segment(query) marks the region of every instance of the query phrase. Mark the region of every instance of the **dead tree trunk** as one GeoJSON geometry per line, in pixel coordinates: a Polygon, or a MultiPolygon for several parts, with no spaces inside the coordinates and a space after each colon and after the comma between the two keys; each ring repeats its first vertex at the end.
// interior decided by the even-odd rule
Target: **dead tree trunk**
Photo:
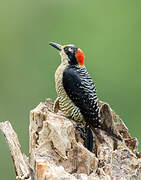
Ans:
{"type": "Polygon", "coordinates": [[[16,175],[16,179],[21,180],[25,179],[32,180],[30,179],[39,180],[112,180],[128,180],[132,179],[141,180],[141,154],[137,150],[137,146],[138,144],[136,138],[132,138],[128,132],[128,130],[121,119],[114,112],[107,103],[99,102],[101,111],[102,118],[105,125],[115,130],[116,133],[122,137],[123,141],[114,140],[103,132],[104,131],[99,130],[99,135],[106,140],[102,143],[95,137],[94,153],[89,152],[83,145],[84,141],[81,137],[80,132],[75,129],[75,122],[65,118],[60,115],[60,112],[56,113],[53,112],[53,104],[51,100],[47,99],[45,103],[41,103],[34,109],[30,113],[29,140],[29,160],[25,155],[21,153],[20,146],[17,136],[9,122],[0,122],[0,128],[4,135],[6,139],[9,146],[15,169],[16,175]]]}

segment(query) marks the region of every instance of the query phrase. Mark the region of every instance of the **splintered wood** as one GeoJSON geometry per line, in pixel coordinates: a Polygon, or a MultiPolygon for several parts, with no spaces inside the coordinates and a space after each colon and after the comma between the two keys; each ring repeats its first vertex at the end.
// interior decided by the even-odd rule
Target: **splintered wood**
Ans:
{"type": "Polygon", "coordinates": [[[10,123],[11,122],[5,121],[7,122],[1,122],[0,124],[0,128],[5,137],[7,142],[9,146],[10,151],[12,159],[13,159],[14,166],[16,173],[17,176],[16,177],[17,180],[22,180],[24,179],[31,180],[31,178],[29,168],[29,164],[27,160],[27,157],[23,154],[21,153],[20,146],[17,136],[12,127],[10,123]]]}
{"type": "Polygon", "coordinates": [[[57,110],[53,111],[53,102],[48,98],[45,103],[40,103],[35,109],[31,110],[30,115],[29,138],[29,163],[25,155],[21,154],[19,142],[16,135],[9,122],[0,123],[0,127],[7,140],[15,166],[15,170],[17,175],[17,179],[25,179],[46,180],[119,180],[128,180],[132,179],[141,180],[141,154],[137,150],[138,143],[136,138],[132,138],[128,132],[127,128],[123,122],[110,107],[107,103],[99,102],[101,111],[102,119],[104,126],[113,130],[115,134],[119,135],[121,137],[122,141],[117,140],[109,136],[104,131],[98,130],[99,138],[95,135],[94,142],[94,153],[87,150],[84,146],[84,141],[82,137],[75,128],[77,126],[75,122],[66,118],[61,116],[61,112],[57,110]],[[100,138],[105,139],[101,143],[100,138]]]}

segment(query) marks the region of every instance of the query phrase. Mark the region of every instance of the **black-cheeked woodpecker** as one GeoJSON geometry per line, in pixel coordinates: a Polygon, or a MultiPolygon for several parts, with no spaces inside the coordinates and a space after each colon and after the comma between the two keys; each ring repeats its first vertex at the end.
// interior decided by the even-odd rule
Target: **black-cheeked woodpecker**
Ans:
{"type": "Polygon", "coordinates": [[[65,45],[63,46],[59,44],[52,42],[48,43],[59,51],[61,56],[61,63],[57,69],[55,74],[56,90],[58,95],[59,101],[59,105],[60,109],[65,116],[70,118],[77,122],[87,123],[94,132],[95,128],[104,130],[105,131],[111,136],[116,137],[114,138],[120,139],[117,135],[112,132],[109,132],[109,130],[103,128],[100,114],[100,110],[97,97],[95,84],[94,83],[85,66],[84,65],[84,54],[82,50],[78,48],[74,45],[65,45]]]}

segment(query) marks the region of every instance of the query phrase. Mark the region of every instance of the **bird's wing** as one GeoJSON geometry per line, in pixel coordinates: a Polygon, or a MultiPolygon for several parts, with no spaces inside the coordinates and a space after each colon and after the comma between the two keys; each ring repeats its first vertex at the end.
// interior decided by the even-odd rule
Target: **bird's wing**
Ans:
{"type": "Polygon", "coordinates": [[[92,80],[85,67],[80,69],[81,68],[75,68],[71,67],[73,68],[66,68],[64,72],[63,73],[63,86],[67,94],[72,101],[80,110],[85,119],[92,122],[93,120],[95,125],[96,127],[98,122],[99,122],[100,116],[100,115],[98,103],[95,86],[92,80]]]}
{"type": "Polygon", "coordinates": [[[105,131],[108,135],[119,140],[122,140],[122,138],[111,129],[113,128],[104,125],[104,127],[99,120],[100,120],[100,114],[97,97],[96,93],[96,89],[94,84],[91,78],[86,69],[87,68],[80,69],[79,67],[78,70],[75,66],[75,68],[67,68],[63,73],[63,85],[66,92],[69,97],[76,106],[79,107],[80,110],[86,121],[90,126],[91,129],[96,133],[99,140],[102,140],[100,136],[99,138],[99,134],[95,128],[98,128],[105,131]]]}

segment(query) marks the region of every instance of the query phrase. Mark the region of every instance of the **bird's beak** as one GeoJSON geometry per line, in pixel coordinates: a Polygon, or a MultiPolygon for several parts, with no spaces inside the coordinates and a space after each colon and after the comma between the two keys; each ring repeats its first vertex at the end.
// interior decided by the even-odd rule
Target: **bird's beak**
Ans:
{"type": "Polygon", "coordinates": [[[62,46],[59,44],[53,42],[49,42],[49,45],[53,46],[55,48],[60,51],[62,50],[62,46]]]}

